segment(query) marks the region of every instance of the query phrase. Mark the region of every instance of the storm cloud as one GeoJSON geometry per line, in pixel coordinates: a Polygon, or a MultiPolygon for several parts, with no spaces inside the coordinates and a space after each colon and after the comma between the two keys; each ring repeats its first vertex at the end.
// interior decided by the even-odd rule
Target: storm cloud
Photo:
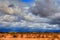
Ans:
{"type": "Polygon", "coordinates": [[[35,6],[31,8],[31,12],[32,10],[33,14],[38,15],[41,17],[49,18],[54,19],[60,19],[60,5],[57,4],[59,4],[58,1],[60,2],[59,0],[36,0],[35,2],[35,6]]]}

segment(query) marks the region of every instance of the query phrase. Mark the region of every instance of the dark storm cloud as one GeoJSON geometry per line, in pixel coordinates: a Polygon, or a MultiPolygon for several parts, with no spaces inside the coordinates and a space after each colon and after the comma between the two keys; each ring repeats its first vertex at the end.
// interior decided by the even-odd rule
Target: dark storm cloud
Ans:
{"type": "Polygon", "coordinates": [[[60,7],[59,9],[60,5],[59,7],[58,4],[56,0],[36,0],[35,2],[35,6],[31,8],[31,10],[34,15],[38,15],[42,17],[50,18],[55,19],[60,19],[60,7]]]}

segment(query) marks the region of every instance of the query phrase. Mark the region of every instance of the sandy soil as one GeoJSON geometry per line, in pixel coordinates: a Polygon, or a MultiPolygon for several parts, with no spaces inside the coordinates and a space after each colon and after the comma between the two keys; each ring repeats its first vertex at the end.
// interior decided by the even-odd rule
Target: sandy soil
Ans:
{"type": "Polygon", "coordinates": [[[0,40],[60,40],[60,33],[0,33],[0,40]]]}

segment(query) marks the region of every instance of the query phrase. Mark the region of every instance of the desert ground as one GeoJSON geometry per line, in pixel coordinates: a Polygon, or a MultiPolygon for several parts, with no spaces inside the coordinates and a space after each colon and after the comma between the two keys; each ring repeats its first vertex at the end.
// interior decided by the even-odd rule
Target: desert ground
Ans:
{"type": "Polygon", "coordinates": [[[60,40],[60,33],[0,33],[0,40],[60,40]]]}

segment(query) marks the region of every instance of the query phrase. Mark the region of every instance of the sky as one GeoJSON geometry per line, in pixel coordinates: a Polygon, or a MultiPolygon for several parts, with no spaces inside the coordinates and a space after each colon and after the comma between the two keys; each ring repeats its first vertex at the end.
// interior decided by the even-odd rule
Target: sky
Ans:
{"type": "Polygon", "coordinates": [[[20,0],[18,1],[27,2],[31,2],[35,0],[20,0]]]}
{"type": "Polygon", "coordinates": [[[59,23],[60,23],[60,20],[58,20],[60,16],[60,11],[59,11],[60,9],[59,8],[60,8],[60,6],[58,5],[59,4],[58,1],[55,0],[55,1],[54,0],[53,1],[51,0],[51,1],[47,1],[49,4],[46,3],[46,1],[43,0],[44,1],[36,0],[36,1],[35,0],[0,0],[0,32],[56,32],[56,31],[59,32],[60,31],[60,26],[59,23]],[[50,2],[56,2],[51,4],[50,2]],[[49,5],[48,7],[47,5],[49,5]],[[49,6],[51,6],[50,8],[49,6]],[[46,9],[44,9],[46,7],[46,9]],[[50,14],[52,14],[51,16],[50,14]],[[55,9],[57,9],[55,10],[55,9]],[[43,10],[41,11],[41,10],[43,10]],[[46,14],[46,13],[48,13],[46,14]],[[41,4],[40,4],[41,3],[41,4]],[[43,5],[43,6],[42,6],[43,5]],[[49,10],[48,9],[49,9],[49,10]],[[40,11],[39,11],[40,10],[40,11]],[[46,10],[46,11],[45,10],[46,10]],[[53,11],[52,10],[53,10],[53,11]],[[52,11],[52,12],[51,12],[52,11]],[[37,14],[36,14],[37,13],[37,14]],[[45,16],[44,15],[45,15],[45,16]],[[57,16],[58,15],[58,16],[57,16]],[[46,17],[45,17],[46,16],[46,17]]]}

